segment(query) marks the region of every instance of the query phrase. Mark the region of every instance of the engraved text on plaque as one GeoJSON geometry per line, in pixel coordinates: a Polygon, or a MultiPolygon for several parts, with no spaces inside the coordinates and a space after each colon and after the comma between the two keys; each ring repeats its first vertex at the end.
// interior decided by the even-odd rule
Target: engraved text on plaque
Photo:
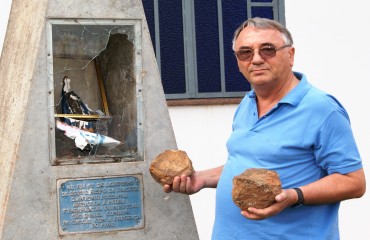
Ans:
{"type": "Polygon", "coordinates": [[[59,179],[57,182],[58,188],[59,210],[59,232],[63,235],[73,233],[94,232],[118,230],[138,229],[144,227],[143,212],[142,189],[142,180],[141,175],[130,175],[122,177],[98,178],[68,179],[59,179]]]}

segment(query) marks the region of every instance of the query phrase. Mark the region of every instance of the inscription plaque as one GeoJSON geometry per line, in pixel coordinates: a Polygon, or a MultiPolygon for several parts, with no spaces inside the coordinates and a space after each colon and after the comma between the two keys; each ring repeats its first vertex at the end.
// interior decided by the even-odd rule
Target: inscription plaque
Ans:
{"type": "Polygon", "coordinates": [[[143,228],[144,224],[143,214],[142,187],[142,175],[127,175],[122,177],[98,178],[68,179],[61,179],[57,180],[58,197],[59,233],[63,235],[74,233],[83,233],[107,231],[136,229],[143,228]]]}

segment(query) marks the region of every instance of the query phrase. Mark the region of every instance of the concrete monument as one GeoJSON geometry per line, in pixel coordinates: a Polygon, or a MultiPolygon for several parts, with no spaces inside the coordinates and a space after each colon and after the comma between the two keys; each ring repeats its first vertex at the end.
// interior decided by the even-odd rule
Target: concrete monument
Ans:
{"type": "Polygon", "coordinates": [[[42,0],[38,1],[24,0],[14,0],[12,7],[0,65],[1,86],[0,101],[0,173],[0,240],[27,239],[161,239],[199,239],[196,228],[189,197],[181,194],[165,194],[160,184],[156,183],[149,173],[149,167],[153,158],[165,150],[177,148],[170,120],[141,0],[124,1],[120,0],[42,0]]]}

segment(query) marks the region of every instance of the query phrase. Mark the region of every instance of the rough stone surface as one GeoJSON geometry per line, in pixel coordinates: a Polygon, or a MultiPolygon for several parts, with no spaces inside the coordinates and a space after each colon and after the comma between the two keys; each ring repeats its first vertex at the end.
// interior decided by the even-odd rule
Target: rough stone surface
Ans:
{"type": "Polygon", "coordinates": [[[185,151],[179,150],[166,150],[157,156],[152,162],[150,168],[150,173],[155,180],[162,185],[167,184],[172,184],[174,177],[184,174],[188,176],[193,175],[194,171],[191,161],[185,151]]]}
{"type": "Polygon", "coordinates": [[[232,198],[235,204],[242,210],[246,210],[250,207],[253,207],[261,209],[265,208],[269,206],[275,202],[275,196],[281,192],[281,182],[279,176],[276,171],[263,169],[252,168],[248,169],[239,175],[234,177],[233,181],[232,198]]]}

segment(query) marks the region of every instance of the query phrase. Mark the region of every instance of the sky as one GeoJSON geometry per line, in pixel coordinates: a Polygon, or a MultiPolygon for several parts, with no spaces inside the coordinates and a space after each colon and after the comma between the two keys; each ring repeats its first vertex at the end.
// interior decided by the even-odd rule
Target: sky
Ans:
{"type": "Polygon", "coordinates": [[[11,5],[12,0],[1,0],[0,11],[0,52],[2,52],[2,48],[5,36],[8,21],[11,5]]]}

